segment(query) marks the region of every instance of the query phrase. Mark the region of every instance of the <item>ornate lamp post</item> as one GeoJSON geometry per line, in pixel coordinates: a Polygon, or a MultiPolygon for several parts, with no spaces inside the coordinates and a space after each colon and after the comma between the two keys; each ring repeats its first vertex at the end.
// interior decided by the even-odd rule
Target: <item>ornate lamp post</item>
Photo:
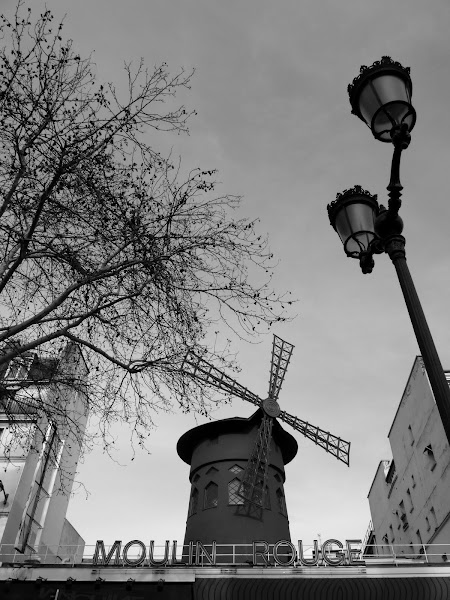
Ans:
{"type": "Polygon", "coordinates": [[[373,255],[386,252],[394,264],[400,284],[447,438],[450,444],[450,390],[408,267],[405,254],[405,239],[402,235],[403,222],[398,213],[401,206],[400,160],[402,151],[408,147],[411,139],[410,133],[415,125],[416,113],[411,103],[412,87],[409,70],[387,56],[369,67],[361,66],[360,75],[347,87],[353,112],[369,126],[375,138],[383,142],[392,143],[394,147],[388,191],[388,208],[378,204],[377,197],[357,186],[337,195],[336,199],[327,206],[331,224],[341,239],[347,256],[358,259],[363,273],[371,273],[374,266],[373,255]]]}

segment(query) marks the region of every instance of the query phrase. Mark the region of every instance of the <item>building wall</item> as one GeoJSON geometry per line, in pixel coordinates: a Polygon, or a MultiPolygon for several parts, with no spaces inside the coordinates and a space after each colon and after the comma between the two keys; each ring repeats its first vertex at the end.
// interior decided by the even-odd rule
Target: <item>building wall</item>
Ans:
{"type": "Polygon", "coordinates": [[[1,480],[8,497],[6,501],[4,499],[4,494],[0,494],[0,544],[9,517],[15,513],[16,517],[11,516],[12,519],[19,518],[23,511],[23,504],[20,508],[20,498],[24,496],[23,492],[17,492],[26,460],[25,458],[18,458],[14,459],[14,463],[10,463],[0,457],[1,480]]]}
{"type": "Polygon", "coordinates": [[[83,538],[68,520],[64,517],[64,521],[59,542],[58,558],[63,562],[69,561],[70,562],[81,563],[83,558],[83,554],[85,546],[85,542],[83,538]]]}
{"type": "MultiPolygon", "coordinates": [[[[3,561],[9,560],[25,538],[29,520],[27,514],[33,513],[36,521],[44,526],[40,529],[33,524],[38,536],[35,541],[32,535],[24,555],[30,555],[33,548],[55,553],[63,537],[79,544],[83,543],[79,535],[70,536],[65,517],[78,461],[87,417],[86,405],[83,394],[66,384],[67,378],[74,375],[82,379],[86,374],[85,364],[77,347],[70,345],[62,351],[57,372],[65,374],[63,383],[49,383],[42,387],[37,381],[26,388],[26,401],[30,407],[35,401],[44,402],[57,409],[50,424],[49,416],[30,412],[26,414],[11,414],[10,409],[0,414],[0,427],[3,431],[0,447],[0,465],[2,482],[8,496],[6,504],[0,503],[0,554],[3,561]],[[41,480],[50,495],[39,493],[34,513],[32,509],[41,480]],[[24,434],[20,440],[18,434],[19,428],[24,434]],[[17,441],[12,446],[9,442],[12,438],[17,441]]],[[[17,393],[24,394],[23,389],[17,393]]]]}
{"type": "Polygon", "coordinates": [[[421,357],[417,357],[388,436],[392,451],[393,461],[382,461],[378,467],[369,495],[369,502],[377,544],[384,544],[386,552],[393,550],[388,546],[393,544],[396,551],[412,555],[421,552],[436,554],[435,559],[441,561],[444,551],[435,545],[450,539],[450,450],[421,357]]]}

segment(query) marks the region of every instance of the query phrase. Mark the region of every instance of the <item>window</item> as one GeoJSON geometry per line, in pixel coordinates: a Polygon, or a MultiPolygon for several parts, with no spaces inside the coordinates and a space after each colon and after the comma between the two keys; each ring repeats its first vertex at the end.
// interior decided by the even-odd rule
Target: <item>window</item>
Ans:
{"type": "Polygon", "coordinates": [[[414,507],[411,494],[409,487],[406,492],[407,494],[408,501],[410,506],[410,511],[411,513],[414,509],[414,507]]]}
{"type": "Polygon", "coordinates": [[[429,531],[431,527],[430,524],[429,518],[426,515],[425,519],[427,527],[427,531],[429,531]]]}
{"type": "Polygon", "coordinates": [[[193,478],[193,482],[196,483],[200,478],[199,474],[197,473],[193,478]]]}
{"type": "Polygon", "coordinates": [[[39,542],[40,534],[42,528],[31,516],[27,514],[26,517],[21,524],[18,535],[18,540],[17,548],[20,552],[24,552],[28,548],[34,551],[39,542]]]}
{"type": "Polygon", "coordinates": [[[437,463],[436,462],[433,450],[431,444],[427,445],[429,446],[426,446],[423,452],[426,458],[427,463],[431,471],[435,469],[437,463]]]}
{"type": "Polygon", "coordinates": [[[422,539],[419,528],[416,532],[416,534],[418,541],[422,546],[423,543],[422,539]]]}
{"type": "Polygon", "coordinates": [[[400,511],[400,521],[402,522],[403,530],[405,531],[408,529],[409,525],[407,518],[407,517],[403,500],[402,500],[399,505],[400,511]]]}
{"type": "Polygon", "coordinates": [[[240,466],[236,464],[230,468],[229,471],[233,472],[232,473],[237,475],[238,474],[244,470],[240,466]]]}
{"type": "Polygon", "coordinates": [[[211,482],[205,487],[204,494],[204,509],[213,508],[218,506],[218,486],[215,482],[211,482]]]}
{"type": "Polygon", "coordinates": [[[190,500],[188,514],[188,518],[197,512],[198,504],[198,500],[199,494],[198,490],[195,486],[192,490],[190,500]]]}
{"type": "Polygon", "coordinates": [[[213,474],[218,473],[218,469],[213,466],[207,470],[206,475],[215,475],[213,474]]]}
{"type": "Polygon", "coordinates": [[[389,467],[386,477],[386,483],[389,484],[393,484],[395,481],[396,477],[396,469],[394,460],[392,460],[389,467]]]}
{"type": "Polygon", "coordinates": [[[287,515],[285,499],[283,492],[279,487],[276,491],[277,500],[278,506],[279,511],[284,515],[287,515]]]}
{"type": "Polygon", "coordinates": [[[414,439],[414,438],[411,426],[409,424],[408,426],[408,432],[409,436],[410,444],[413,445],[415,440],[414,439]]]}
{"type": "Polygon", "coordinates": [[[435,510],[432,506],[430,509],[430,513],[432,517],[432,522],[435,528],[437,529],[438,525],[437,517],[436,516],[435,510]]]}
{"type": "Polygon", "coordinates": [[[16,539],[15,547],[20,552],[25,552],[27,548],[33,550],[39,545],[41,533],[44,526],[50,501],[61,459],[64,443],[59,439],[55,426],[51,424],[47,430],[42,450],[34,474],[34,479],[25,508],[16,539]]]}
{"type": "Polygon", "coordinates": [[[390,525],[389,526],[389,527],[391,535],[391,543],[394,543],[395,542],[395,538],[392,524],[390,525]]]}
{"type": "Polygon", "coordinates": [[[30,356],[23,356],[17,357],[11,360],[8,366],[7,370],[5,374],[5,379],[12,380],[20,380],[25,379],[28,374],[29,369],[32,362],[34,358],[34,354],[30,356]]]}
{"type": "Polygon", "coordinates": [[[277,472],[274,476],[277,481],[280,482],[282,481],[280,476],[277,472]]]}
{"type": "Polygon", "coordinates": [[[244,505],[244,499],[240,496],[238,494],[239,487],[241,482],[238,478],[235,478],[228,483],[228,505],[244,505]]]}

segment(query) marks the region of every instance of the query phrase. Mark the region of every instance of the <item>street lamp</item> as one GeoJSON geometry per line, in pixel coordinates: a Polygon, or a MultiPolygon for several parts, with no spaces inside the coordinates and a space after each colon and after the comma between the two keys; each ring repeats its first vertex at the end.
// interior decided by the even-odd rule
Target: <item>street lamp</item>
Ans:
{"type": "Polygon", "coordinates": [[[348,87],[352,112],[367,124],[375,138],[383,142],[392,143],[394,148],[392,160],[390,181],[388,187],[388,208],[378,204],[377,197],[357,186],[340,193],[327,207],[331,224],[341,239],[347,256],[358,259],[363,273],[371,273],[374,266],[373,255],[386,252],[394,264],[410,317],[447,438],[450,444],[450,390],[408,267],[405,254],[405,239],[402,235],[403,222],[398,213],[401,206],[400,159],[402,151],[408,147],[411,139],[411,133],[416,121],[416,113],[411,103],[412,87],[409,70],[389,57],[383,57],[370,67],[362,66],[359,74],[348,87]]]}

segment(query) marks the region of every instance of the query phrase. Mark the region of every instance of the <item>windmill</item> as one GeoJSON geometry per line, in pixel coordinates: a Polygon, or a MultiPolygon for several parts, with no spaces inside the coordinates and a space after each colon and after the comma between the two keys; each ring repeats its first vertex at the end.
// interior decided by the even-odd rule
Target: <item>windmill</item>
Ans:
{"type": "Polygon", "coordinates": [[[254,404],[261,409],[263,415],[251,454],[248,460],[239,488],[238,493],[243,499],[247,506],[252,506],[260,510],[264,510],[273,422],[277,418],[285,422],[309,439],[342,462],[349,465],[350,443],[318,427],[300,419],[280,409],[278,399],[281,388],[292,354],[294,346],[274,335],[273,341],[269,385],[268,397],[264,400],[215,367],[206,360],[192,352],[188,352],[184,360],[182,370],[193,378],[254,404]]]}

